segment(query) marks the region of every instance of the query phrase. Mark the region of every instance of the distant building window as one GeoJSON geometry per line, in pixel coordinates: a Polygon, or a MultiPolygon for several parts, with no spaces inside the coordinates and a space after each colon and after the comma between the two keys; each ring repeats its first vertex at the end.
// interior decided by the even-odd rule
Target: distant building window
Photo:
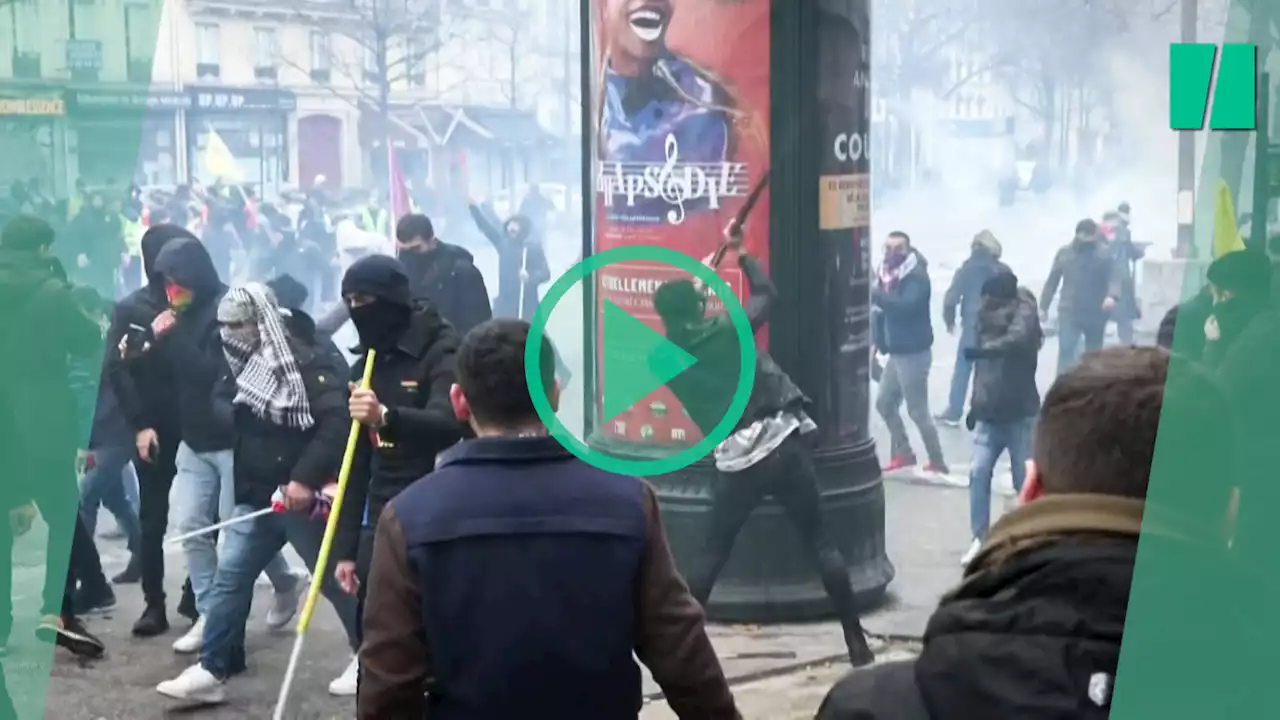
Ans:
{"type": "Polygon", "coordinates": [[[329,71],[331,68],[331,40],[328,33],[320,32],[311,32],[311,69],[319,71],[329,71]]]}
{"type": "Polygon", "coordinates": [[[255,41],[254,56],[255,68],[270,68],[275,66],[278,55],[278,47],[277,34],[275,28],[255,28],[255,41]]]}
{"type": "Polygon", "coordinates": [[[217,24],[200,23],[196,27],[197,63],[204,65],[219,65],[220,28],[217,24]]]}

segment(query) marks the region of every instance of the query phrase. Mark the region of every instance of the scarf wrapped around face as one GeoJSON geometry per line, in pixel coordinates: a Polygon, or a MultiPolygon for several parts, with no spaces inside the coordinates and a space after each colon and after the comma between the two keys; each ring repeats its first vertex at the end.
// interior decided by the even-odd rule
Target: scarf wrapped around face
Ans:
{"type": "Polygon", "coordinates": [[[314,424],[303,380],[290,344],[277,302],[270,289],[258,282],[229,290],[218,307],[217,318],[223,325],[221,332],[224,352],[236,381],[237,392],[233,402],[247,407],[258,417],[279,425],[306,430],[314,424]]]}

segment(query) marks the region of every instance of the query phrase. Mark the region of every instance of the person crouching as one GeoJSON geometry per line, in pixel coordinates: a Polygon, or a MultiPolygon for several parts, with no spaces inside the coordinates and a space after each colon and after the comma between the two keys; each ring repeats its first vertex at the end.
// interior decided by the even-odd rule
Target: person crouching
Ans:
{"type": "MultiPolygon", "coordinates": [[[[234,439],[235,518],[272,506],[281,497],[287,512],[272,513],[229,526],[222,531],[226,539],[212,591],[199,662],[174,679],[158,684],[157,692],[177,699],[213,703],[223,701],[225,679],[246,669],[245,627],[254,593],[255,580],[287,542],[292,545],[313,573],[325,526],[320,495],[337,472],[348,427],[345,368],[336,366],[331,354],[323,351],[313,337],[289,336],[274,294],[265,286],[253,283],[229,291],[218,307],[217,317],[229,372],[224,375],[215,391],[232,401],[215,403],[216,407],[231,408],[234,439]]],[[[357,599],[342,592],[331,578],[326,578],[321,590],[337,612],[354,652],[356,645],[357,599]]],[[[334,694],[354,694],[355,662],[329,688],[334,694]]]]}

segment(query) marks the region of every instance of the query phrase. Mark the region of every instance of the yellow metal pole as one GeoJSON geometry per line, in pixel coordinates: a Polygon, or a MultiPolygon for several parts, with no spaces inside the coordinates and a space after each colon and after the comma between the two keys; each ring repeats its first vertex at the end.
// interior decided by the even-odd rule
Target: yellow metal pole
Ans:
{"type": "MultiPolygon", "coordinates": [[[[327,521],[322,543],[316,560],[308,594],[297,624],[295,642],[281,687],[274,715],[274,720],[283,720],[288,694],[299,662],[304,639],[319,596],[322,583],[326,575],[328,560],[345,496],[361,427],[360,421],[352,420],[351,426],[337,484],[337,491],[327,521]]],[[[367,390],[370,386],[376,351],[368,349],[360,388],[367,390]]]]}

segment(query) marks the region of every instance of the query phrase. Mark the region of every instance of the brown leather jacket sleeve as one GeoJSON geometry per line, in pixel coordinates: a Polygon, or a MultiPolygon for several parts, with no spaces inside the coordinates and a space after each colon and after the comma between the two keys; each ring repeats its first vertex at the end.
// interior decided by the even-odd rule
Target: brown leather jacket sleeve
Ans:
{"type": "Polygon", "coordinates": [[[664,693],[669,706],[681,720],[740,720],[729,686],[706,632],[703,610],[694,598],[676,568],[666,538],[653,488],[645,483],[645,507],[647,526],[647,542],[640,580],[637,623],[639,639],[636,655],[649,669],[664,693]]]}
{"type": "Polygon", "coordinates": [[[394,718],[422,718],[425,711],[425,689],[430,670],[428,652],[422,620],[421,591],[408,561],[406,542],[393,505],[387,504],[378,523],[368,582],[363,621],[364,640],[359,652],[362,674],[357,704],[357,719],[362,720],[386,720],[394,718]]]}

